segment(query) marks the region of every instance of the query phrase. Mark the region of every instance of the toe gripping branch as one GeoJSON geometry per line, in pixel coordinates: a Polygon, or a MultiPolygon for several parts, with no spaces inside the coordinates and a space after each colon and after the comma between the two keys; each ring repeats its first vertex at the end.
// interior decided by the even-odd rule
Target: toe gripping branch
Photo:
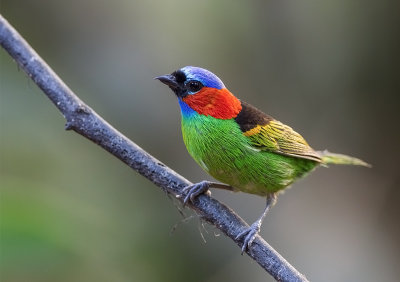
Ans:
{"type": "Polygon", "coordinates": [[[194,199],[201,194],[203,194],[207,192],[211,186],[212,183],[208,181],[202,181],[189,186],[188,186],[182,189],[183,194],[187,194],[186,195],[183,201],[184,205],[186,205],[189,200],[193,203],[194,199]]]}
{"type": "Polygon", "coordinates": [[[267,197],[266,204],[265,208],[261,216],[248,228],[244,230],[236,236],[235,240],[241,240],[239,239],[244,238],[243,240],[243,244],[241,249],[242,251],[242,255],[251,245],[255,239],[257,234],[259,233],[262,223],[266,215],[270,209],[276,202],[276,194],[272,194],[267,197]]]}
{"type": "Polygon", "coordinates": [[[188,186],[182,189],[182,193],[186,195],[183,201],[184,205],[190,200],[192,204],[196,197],[209,191],[209,188],[215,188],[227,190],[234,191],[234,188],[232,186],[225,184],[207,181],[202,181],[189,186],[188,186]]]}
{"type": "MultiPolygon", "coordinates": [[[[263,221],[266,215],[270,209],[276,202],[276,194],[271,194],[267,196],[265,209],[260,217],[248,228],[247,228],[238,234],[235,239],[240,241],[243,237],[243,244],[241,249],[243,254],[251,245],[255,239],[260,230],[263,221]]],[[[186,205],[189,201],[193,203],[196,197],[209,191],[209,188],[213,187],[214,188],[223,189],[232,191],[236,190],[231,186],[224,184],[207,181],[202,181],[189,186],[182,189],[182,193],[187,195],[184,196],[183,204],[186,205]]]]}

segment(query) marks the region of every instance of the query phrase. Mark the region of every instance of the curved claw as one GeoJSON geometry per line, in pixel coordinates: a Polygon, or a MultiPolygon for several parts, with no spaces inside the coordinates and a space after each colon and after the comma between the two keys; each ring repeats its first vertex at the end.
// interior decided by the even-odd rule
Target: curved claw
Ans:
{"type": "Polygon", "coordinates": [[[184,206],[190,200],[193,204],[194,199],[201,194],[203,194],[209,190],[210,186],[211,183],[208,181],[202,181],[189,186],[183,188],[182,192],[187,194],[184,199],[183,204],[184,202],[184,206]]]}
{"type": "Polygon", "coordinates": [[[266,215],[272,206],[275,204],[276,200],[276,194],[271,194],[267,197],[266,202],[266,206],[263,212],[263,213],[257,221],[253,223],[250,227],[246,229],[237,235],[235,239],[238,240],[244,236],[243,245],[241,249],[243,254],[252,244],[256,236],[259,232],[263,221],[266,215]]]}
{"type": "Polygon", "coordinates": [[[248,228],[243,231],[237,235],[235,239],[238,240],[243,237],[244,237],[243,244],[241,249],[242,251],[242,255],[252,244],[260,230],[260,226],[259,222],[255,222],[248,228]]]}

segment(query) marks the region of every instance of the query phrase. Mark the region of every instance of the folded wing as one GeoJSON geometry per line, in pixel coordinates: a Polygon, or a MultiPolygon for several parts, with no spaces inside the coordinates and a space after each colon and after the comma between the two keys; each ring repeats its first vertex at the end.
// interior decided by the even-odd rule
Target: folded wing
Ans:
{"type": "Polygon", "coordinates": [[[295,131],[290,127],[282,123],[267,115],[253,106],[245,102],[241,101],[242,105],[242,110],[235,119],[243,133],[247,137],[248,137],[252,146],[257,149],[300,158],[309,159],[314,161],[321,162],[321,157],[318,152],[314,151],[300,134],[295,131]]]}

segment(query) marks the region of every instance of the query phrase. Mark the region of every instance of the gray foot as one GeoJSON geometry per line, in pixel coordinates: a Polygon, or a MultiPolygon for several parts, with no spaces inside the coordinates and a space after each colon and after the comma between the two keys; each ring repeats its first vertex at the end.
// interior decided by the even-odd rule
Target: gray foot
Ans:
{"type": "Polygon", "coordinates": [[[254,222],[251,226],[243,231],[237,235],[235,239],[238,240],[244,237],[243,241],[243,245],[241,249],[242,250],[242,254],[250,247],[254,240],[256,236],[259,232],[263,221],[266,215],[270,209],[276,202],[276,194],[271,194],[267,196],[266,202],[266,206],[263,212],[263,213],[258,220],[254,222]]]}
{"type": "Polygon", "coordinates": [[[250,247],[254,240],[257,234],[259,233],[261,225],[261,222],[257,221],[256,221],[248,228],[243,231],[239,234],[237,235],[235,239],[238,240],[242,238],[244,238],[243,240],[243,244],[241,250],[242,250],[242,254],[250,247]]]}
{"type": "Polygon", "coordinates": [[[207,192],[212,184],[212,182],[206,181],[201,181],[201,182],[185,187],[182,191],[183,193],[187,193],[183,201],[184,205],[190,200],[193,204],[194,199],[201,194],[203,194],[207,192]]]}

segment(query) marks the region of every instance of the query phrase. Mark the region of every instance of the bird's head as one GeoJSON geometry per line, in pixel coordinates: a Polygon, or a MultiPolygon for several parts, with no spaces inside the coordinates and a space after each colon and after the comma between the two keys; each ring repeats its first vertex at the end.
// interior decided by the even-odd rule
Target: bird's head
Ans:
{"type": "Polygon", "coordinates": [[[226,89],[224,83],[214,74],[206,69],[190,66],[186,66],[170,74],[157,77],[155,78],[169,86],[171,90],[175,93],[178,98],[182,113],[185,117],[190,116],[195,113],[221,119],[230,119],[237,116],[241,109],[241,103],[233,94],[226,89]]]}

